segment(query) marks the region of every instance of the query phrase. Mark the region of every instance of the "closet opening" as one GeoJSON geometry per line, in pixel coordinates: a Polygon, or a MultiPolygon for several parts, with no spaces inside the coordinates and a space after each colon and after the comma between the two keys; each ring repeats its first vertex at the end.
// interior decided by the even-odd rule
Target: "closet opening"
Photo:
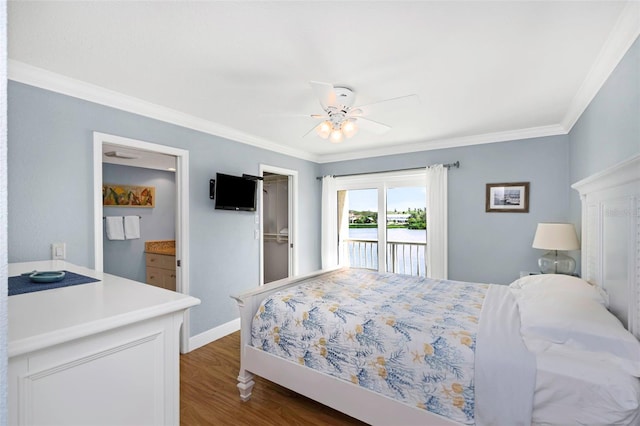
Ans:
{"type": "Polygon", "coordinates": [[[261,285],[292,276],[296,274],[295,251],[296,245],[294,241],[295,235],[295,179],[298,174],[294,171],[262,166],[261,213],[261,285]]]}

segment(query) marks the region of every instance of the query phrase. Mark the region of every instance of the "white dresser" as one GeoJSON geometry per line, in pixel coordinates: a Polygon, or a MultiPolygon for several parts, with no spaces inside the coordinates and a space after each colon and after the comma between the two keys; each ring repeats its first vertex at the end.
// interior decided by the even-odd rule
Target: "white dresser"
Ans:
{"type": "Polygon", "coordinates": [[[9,264],[9,277],[29,271],[66,270],[102,280],[98,282],[12,296],[8,298],[9,331],[8,340],[8,357],[9,425],[179,425],[179,335],[185,309],[200,303],[199,299],[59,261],[44,261],[9,264]]]}

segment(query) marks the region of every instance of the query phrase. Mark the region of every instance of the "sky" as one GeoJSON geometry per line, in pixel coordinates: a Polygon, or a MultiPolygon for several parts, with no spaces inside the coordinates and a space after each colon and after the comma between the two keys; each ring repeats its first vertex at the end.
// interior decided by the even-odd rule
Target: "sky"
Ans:
{"type": "MultiPolygon", "coordinates": [[[[409,208],[425,208],[426,204],[426,189],[423,187],[401,187],[399,188],[391,188],[387,190],[387,210],[392,211],[397,210],[398,212],[405,211],[409,208]]],[[[377,211],[377,189],[367,189],[365,190],[352,190],[348,191],[349,195],[349,210],[353,210],[360,211],[364,210],[377,211]]]]}

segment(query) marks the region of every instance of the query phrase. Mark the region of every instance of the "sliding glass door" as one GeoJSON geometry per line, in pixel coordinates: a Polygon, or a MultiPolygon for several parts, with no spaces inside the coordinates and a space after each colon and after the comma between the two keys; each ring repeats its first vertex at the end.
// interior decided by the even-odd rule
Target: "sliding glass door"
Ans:
{"type": "Polygon", "coordinates": [[[377,175],[373,178],[353,177],[342,179],[336,179],[337,195],[337,209],[338,259],[341,264],[395,273],[426,276],[426,195],[424,174],[414,172],[397,175],[377,175]]]}

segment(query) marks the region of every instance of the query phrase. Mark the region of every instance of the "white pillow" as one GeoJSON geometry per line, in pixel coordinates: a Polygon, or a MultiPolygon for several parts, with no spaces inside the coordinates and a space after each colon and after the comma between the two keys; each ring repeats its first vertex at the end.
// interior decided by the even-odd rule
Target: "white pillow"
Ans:
{"type": "Polygon", "coordinates": [[[574,276],[558,274],[537,274],[523,277],[513,282],[509,286],[517,296],[519,290],[529,289],[530,291],[541,292],[547,292],[556,297],[585,297],[590,298],[608,308],[608,295],[600,288],[592,285],[586,281],[574,276]],[[531,289],[532,285],[536,288],[531,289]]]}
{"type": "MultiPolygon", "coordinates": [[[[536,336],[529,335],[523,337],[525,344],[530,352],[536,354],[537,361],[542,357],[555,357],[564,359],[567,363],[588,361],[600,364],[600,375],[604,369],[613,369],[628,375],[636,377],[640,377],[640,365],[631,361],[608,352],[597,352],[580,349],[578,349],[579,345],[571,339],[562,344],[554,343],[536,336]]],[[[582,372],[576,371],[570,368],[561,372],[566,375],[583,374],[582,372]]]]}
{"type": "Polygon", "coordinates": [[[533,276],[540,278],[531,280],[521,279],[512,284],[512,289],[517,301],[521,319],[521,333],[526,337],[542,339],[550,343],[564,345],[573,349],[608,354],[608,358],[615,357],[618,364],[631,374],[640,377],[640,342],[624,328],[620,321],[605,308],[604,300],[596,288],[575,277],[551,275],[547,276],[533,276]]]}
{"type": "Polygon", "coordinates": [[[538,425],[640,425],[640,380],[632,375],[626,373],[608,360],[595,353],[575,350],[567,351],[564,345],[558,345],[557,351],[546,351],[536,355],[537,372],[532,423],[538,425]],[[569,405],[578,410],[566,410],[569,405]]]}

